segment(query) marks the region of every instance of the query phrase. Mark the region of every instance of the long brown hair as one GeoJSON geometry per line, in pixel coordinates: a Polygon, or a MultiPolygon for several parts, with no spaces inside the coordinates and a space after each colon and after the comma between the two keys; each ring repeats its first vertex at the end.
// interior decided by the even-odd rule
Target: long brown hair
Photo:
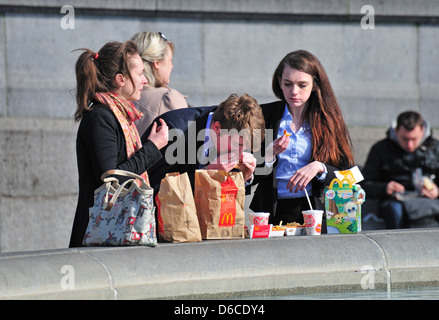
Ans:
{"type": "Polygon", "coordinates": [[[323,67],[317,58],[309,52],[304,50],[299,50],[287,54],[282,60],[275,71],[272,81],[272,88],[275,95],[286,103],[286,101],[279,83],[286,65],[294,69],[310,74],[313,79],[313,88],[305,112],[304,120],[309,124],[311,129],[312,153],[312,159],[338,167],[352,166],[354,163],[351,138],[338,103],[327,75],[323,67]]]}
{"type": "Polygon", "coordinates": [[[93,99],[93,95],[97,92],[106,92],[111,91],[114,87],[115,76],[120,73],[128,77],[134,87],[134,82],[131,76],[129,58],[138,53],[137,45],[132,41],[128,41],[123,43],[117,42],[110,42],[106,44],[96,53],[88,49],[76,49],[85,51],[79,57],[76,63],[76,76],[77,84],[76,93],[77,109],[74,115],[74,120],[79,121],[88,109],[93,99]]]}

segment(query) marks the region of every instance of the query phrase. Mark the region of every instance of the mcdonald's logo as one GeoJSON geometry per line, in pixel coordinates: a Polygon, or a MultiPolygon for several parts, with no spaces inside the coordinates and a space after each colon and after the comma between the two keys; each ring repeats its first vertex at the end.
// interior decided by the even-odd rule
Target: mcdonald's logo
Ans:
{"type": "Polygon", "coordinates": [[[220,227],[233,226],[235,225],[236,212],[235,214],[232,212],[228,212],[226,213],[221,213],[220,218],[219,225],[220,227]]]}
{"type": "Polygon", "coordinates": [[[343,181],[346,180],[350,182],[352,184],[356,182],[354,181],[356,181],[352,172],[350,171],[352,170],[346,170],[344,171],[339,171],[339,173],[343,176],[344,176],[345,180],[344,178],[343,181]]]}
{"type": "Polygon", "coordinates": [[[339,188],[343,188],[344,182],[347,182],[349,186],[349,188],[353,188],[352,184],[349,180],[345,179],[341,180],[337,178],[334,178],[331,182],[329,186],[329,189],[333,189],[334,184],[337,183],[339,187],[339,188]]]}
{"type": "Polygon", "coordinates": [[[221,199],[219,223],[218,226],[223,227],[232,227],[235,225],[236,213],[236,198],[238,191],[236,185],[232,179],[229,176],[221,185],[221,199]]]}

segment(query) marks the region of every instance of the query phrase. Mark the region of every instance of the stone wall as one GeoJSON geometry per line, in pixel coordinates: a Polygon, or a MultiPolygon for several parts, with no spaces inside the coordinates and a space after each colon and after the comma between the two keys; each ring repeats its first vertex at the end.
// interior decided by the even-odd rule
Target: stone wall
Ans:
{"type": "Polygon", "coordinates": [[[176,44],[171,86],[188,96],[188,102],[194,106],[218,104],[231,93],[250,93],[261,103],[275,100],[271,90],[271,79],[274,69],[285,54],[296,49],[305,49],[315,53],[327,70],[352,135],[356,151],[356,163],[363,164],[370,145],[384,136],[386,128],[394,116],[403,110],[412,109],[421,111],[433,126],[439,126],[438,98],[434,89],[438,87],[439,9],[435,1],[368,1],[352,0],[310,1],[300,0],[268,1],[256,0],[228,1],[198,0],[176,1],[165,0],[151,1],[70,1],[73,10],[62,12],[61,4],[54,0],[13,1],[0,0],[0,182],[0,252],[11,251],[62,248],[67,246],[76,203],[77,180],[75,148],[76,125],[72,119],[75,108],[74,94],[75,84],[74,65],[79,53],[74,49],[87,48],[97,51],[106,41],[127,41],[135,32],[147,30],[160,31],[176,44]],[[371,12],[362,11],[363,5],[371,5],[374,11],[374,21],[365,19],[371,12]]]}

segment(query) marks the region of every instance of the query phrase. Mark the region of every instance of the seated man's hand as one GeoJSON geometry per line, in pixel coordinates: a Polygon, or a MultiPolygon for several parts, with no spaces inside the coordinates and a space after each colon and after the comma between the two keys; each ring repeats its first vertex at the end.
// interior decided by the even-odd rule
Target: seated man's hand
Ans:
{"type": "Polygon", "coordinates": [[[390,181],[387,185],[386,189],[386,193],[389,195],[391,195],[396,192],[400,193],[404,193],[405,191],[405,187],[401,184],[395,181],[390,181]]]}
{"type": "Polygon", "coordinates": [[[424,186],[422,190],[422,194],[426,197],[430,198],[431,199],[437,199],[439,196],[439,187],[433,182],[432,181],[432,185],[430,190],[429,190],[424,186]]]}

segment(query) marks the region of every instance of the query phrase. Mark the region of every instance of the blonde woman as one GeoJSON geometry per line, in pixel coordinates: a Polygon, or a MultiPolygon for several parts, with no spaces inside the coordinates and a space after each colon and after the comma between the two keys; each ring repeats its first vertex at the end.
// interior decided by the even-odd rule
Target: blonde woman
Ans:
{"type": "Polygon", "coordinates": [[[140,100],[135,102],[135,106],[143,113],[143,117],[135,123],[141,136],[156,117],[170,110],[189,107],[184,96],[176,90],[168,87],[173,66],[172,62],[174,51],[174,44],[170,41],[160,32],[141,32],[136,34],[131,39],[139,46],[139,55],[141,56],[145,69],[144,73],[148,81],[142,92],[140,100]]]}

